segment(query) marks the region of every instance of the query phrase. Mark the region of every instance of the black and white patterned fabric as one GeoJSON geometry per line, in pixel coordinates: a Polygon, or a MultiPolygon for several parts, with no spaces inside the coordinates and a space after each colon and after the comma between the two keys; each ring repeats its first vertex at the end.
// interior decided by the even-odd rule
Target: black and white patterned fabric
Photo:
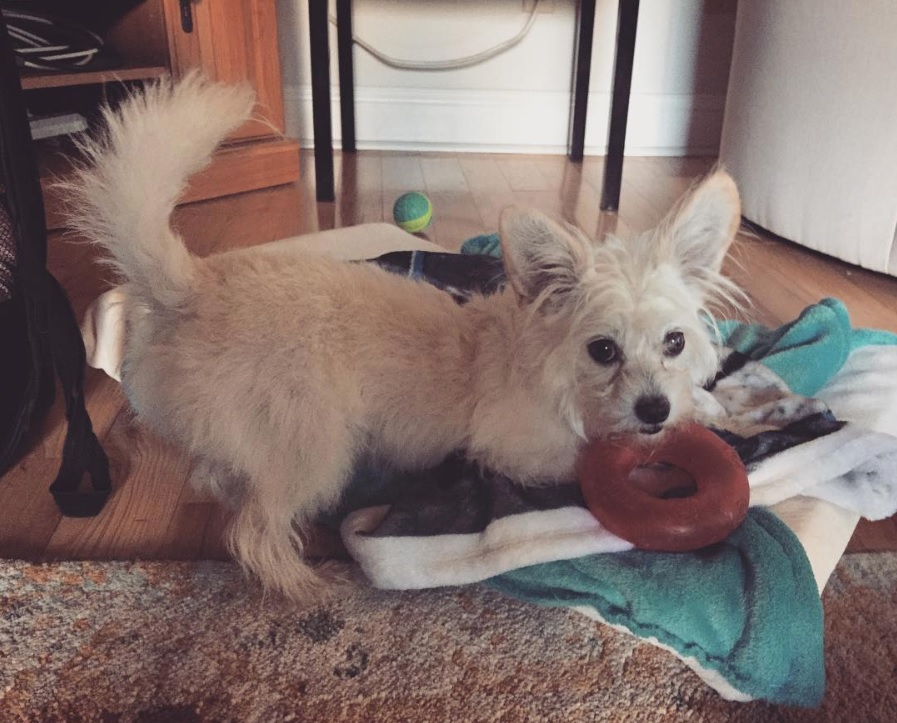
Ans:
{"type": "Polygon", "coordinates": [[[12,229],[12,224],[4,204],[0,200],[0,302],[6,301],[12,297],[14,268],[16,263],[16,244],[12,229]]]}

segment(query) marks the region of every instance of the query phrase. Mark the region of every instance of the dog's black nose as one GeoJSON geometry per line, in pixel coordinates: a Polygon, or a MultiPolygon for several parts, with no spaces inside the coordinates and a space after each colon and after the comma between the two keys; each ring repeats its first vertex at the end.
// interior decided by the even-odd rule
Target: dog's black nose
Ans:
{"type": "Polygon", "coordinates": [[[669,401],[667,397],[660,395],[642,396],[636,401],[635,408],[635,413],[639,420],[648,424],[659,424],[665,421],[668,417],[671,409],[669,401]]]}

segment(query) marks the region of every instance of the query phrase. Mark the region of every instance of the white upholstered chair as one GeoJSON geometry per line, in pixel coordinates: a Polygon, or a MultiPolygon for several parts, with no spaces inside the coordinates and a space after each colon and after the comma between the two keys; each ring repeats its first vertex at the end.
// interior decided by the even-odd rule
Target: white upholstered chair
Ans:
{"type": "Polygon", "coordinates": [[[740,0],[721,148],[721,161],[736,178],[743,196],[743,216],[766,230],[809,248],[876,271],[897,275],[897,4],[892,0],[865,0],[856,3],[833,0],[740,0]]]}

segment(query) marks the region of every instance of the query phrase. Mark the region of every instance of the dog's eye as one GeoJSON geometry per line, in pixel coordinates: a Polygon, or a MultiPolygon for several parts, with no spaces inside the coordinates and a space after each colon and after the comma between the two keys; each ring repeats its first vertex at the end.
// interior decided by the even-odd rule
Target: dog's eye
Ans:
{"type": "Polygon", "coordinates": [[[674,331],[666,334],[664,341],[664,352],[666,356],[671,357],[679,356],[685,347],[685,335],[680,331],[674,331]]]}
{"type": "Polygon", "coordinates": [[[588,352],[592,359],[596,362],[603,365],[608,365],[613,363],[619,359],[620,351],[614,340],[602,337],[593,341],[588,344],[588,352]]]}

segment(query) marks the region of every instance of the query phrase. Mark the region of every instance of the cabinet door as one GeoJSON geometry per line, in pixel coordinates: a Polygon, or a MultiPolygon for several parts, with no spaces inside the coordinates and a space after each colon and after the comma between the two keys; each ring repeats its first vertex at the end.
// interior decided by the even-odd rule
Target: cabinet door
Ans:
{"type": "Polygon", "coordinates": [[[277,37],[275,0],[164,0],[172,72],[177,77],[196,67],[201,68],[209,77],[226,82],[249,80],[257,92],[258,102],[255,113],[268,122],[250,121],[232,135],[233,140],[273,136],[272,127],[283,132],[283,103],[277,37]],[[182,4],[187,3],[192,20],[192,30],[185,29],[182,17],[182,4]]]}

